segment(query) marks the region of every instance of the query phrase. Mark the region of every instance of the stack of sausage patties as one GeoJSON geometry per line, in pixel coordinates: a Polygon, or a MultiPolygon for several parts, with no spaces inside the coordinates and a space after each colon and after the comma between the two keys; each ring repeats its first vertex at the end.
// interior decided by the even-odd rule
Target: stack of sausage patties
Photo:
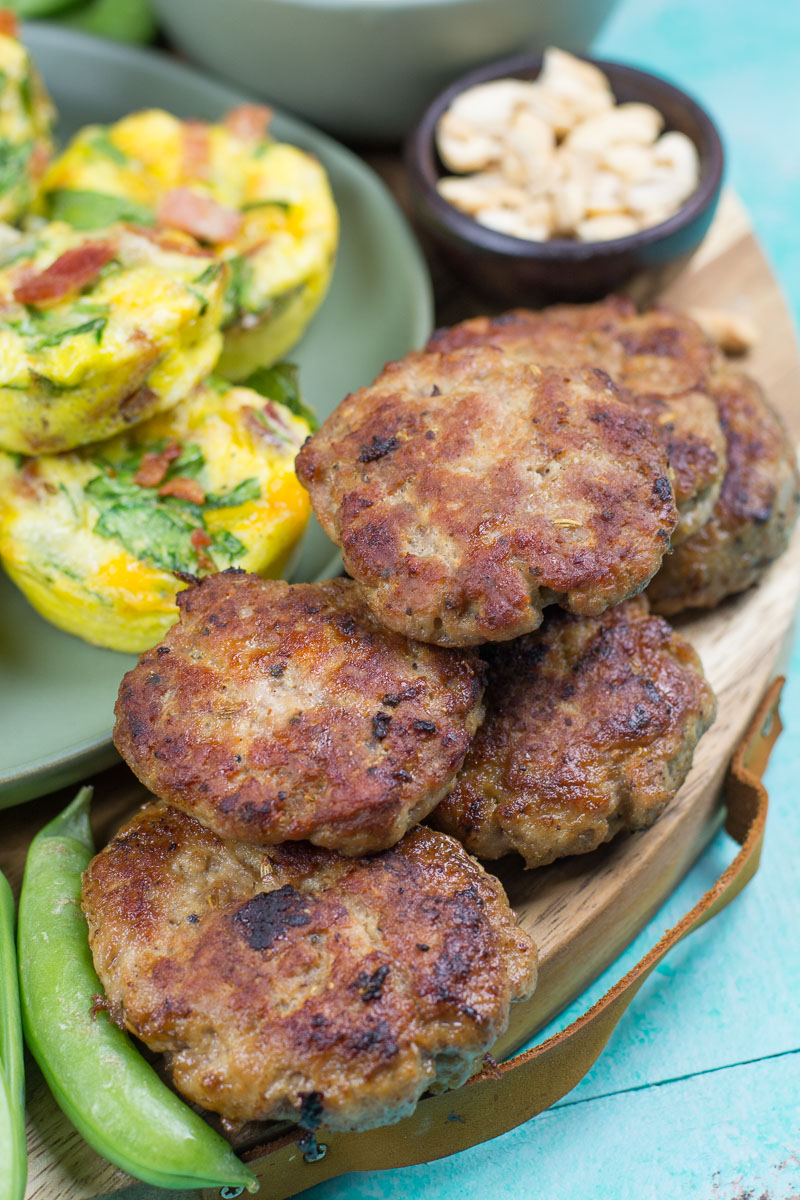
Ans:
{"type": "Polygon", "coordinates": [[[465,1080],[506,1025],[510,1004],[534,989],[536,955],[498,884],[466,851],[490,860],[515,850],[533,867],[594,848],[617,832],[651,825],[685,779],[697,741],[714,719],[715,701],[695,651],[647,606],[645,587],[664,610],[711,603],[750,585],[785,545],[797,506],[797,478],[786,434],[753,383],[729,369],[695,324],[666,310],[639,315],[624,301],[479,320],[443,332],[347,399],[303,448],[296,465],[323,528],[340,547],[351,578],[291,586],[232,571],[207,578],[180,594],[181,620],[122,682],[115,744],[158,801],[143,810],[90,865],[83,892],[96,966],[116,1012],[150,1047],[167,1052],[178,1089],[231,1122],[289,1116],[307,1127],[364,1128],[406,1116],[424,1090],[465,1080]]]}

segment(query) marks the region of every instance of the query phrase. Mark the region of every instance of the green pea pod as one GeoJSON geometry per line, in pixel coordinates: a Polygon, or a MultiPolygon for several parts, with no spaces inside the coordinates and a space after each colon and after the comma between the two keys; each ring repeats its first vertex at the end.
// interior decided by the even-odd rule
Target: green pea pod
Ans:
{"type": "Polygon", "coordinates": [[[72,189],[55,189],[46,195],[49,218],[55,221],[65,221],[80,231],[91,231],[105,228],[118,222],[132,223],[146,226],[154,224],[155,217],[152,211],[137,203],[126,198],[97,192],[72,189]]]}
{"type": "Polygon", "coordinates": [[[17,13],[22,19],[41,18],[52,18],[65,10],[75,9],[83,0],[4,0],[3,7],[9,8],[17,13]]]}
{"type": "Polygon", "coordinates": [[[124,42],[145,43],[152,40],[158,30],[148,0],[89,0],[79,8],[64,15],[64,24],[101,36],[124,42]]]}
{"type": "Polygon", "coordinates": [[[27,1171],[23,1050],[14,936],[15,908],[11,889],[4,875],[0,871],[0,1163],[7,1169],[0,1172],[0,1200],[23,1200],[27,1171]]]}
{"type": "Polygon", "coordinates": [[[97,1152],[138,1179],[158,1187],[178,1189],[223,1186],[257,1189],[257,1180],[220,1136],[169,1090],[123,1032],[102,1015],[93,1016],[93,998],[103,990],[92,963],[85,920],[80,907],[81,876],[94,853],[89,818],[91,789],[85,787],[67,808],[34,838],[28,854],[19,909],[20,990],[24,1036],[63,1112],[97,1152]]]}

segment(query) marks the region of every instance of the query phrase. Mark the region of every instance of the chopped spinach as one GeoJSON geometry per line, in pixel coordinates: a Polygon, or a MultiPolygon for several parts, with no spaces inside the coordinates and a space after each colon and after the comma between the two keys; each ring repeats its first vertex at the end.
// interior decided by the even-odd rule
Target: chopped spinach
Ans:
{"type": "Polygon", "coordinates": [[[247,212],[269,207],[276,207],[288,212],[292,206],[292,202],[286,200],[275,198],[265,198],[246,203],[241,206],[241,212],[247,212]]]}
{"type": "Polygon", "coordinates": [[[29,115],[33,114],[35,98],[35,90],[33,78],[30,71],[27,71],[22,79],[20,83],[20,95],[23,107],[29,115]]]}
{"type": "Polygon", "coordinates": [[[296,365],[288,362],[280,362],[269,368],[259,368],[243,381],[241,386],[248,387],[266,397],[274,400],[288,408],[292,413],[305,421],[314,432],[318,427],[318,420],[313,410],[304,403],[301,397],[298,382],[298,369],[296,365]]]}
{"type": "Polygon", "coordinates": [[[102,509],[93,531],[104,537],[115,537],[138,559],[167,571],[187,571],[196,566],[196,553],[190,539],[194,530],[201,527],[188,510],[184,513],[175,507],[157,503],[156,498],[142,495],[141,499],[128,499],[126,503],[113,503],[102,509]]]}
{"type": "Polygon", "coordinates": [[[78,230],[87,231],[101,229],[119,222],[125,222],[149,226],[155,223],[154,213],[146,207],[124,197],[92,191],[73,189],[55,189],[47,195],[50,219],[66,221],[78,230]]]}
{"type": "Polygon", "coordinates": [[[254,476],[245,480],[229,491],[225,493],[207,495],[205,507],[209,509],[216,509],[236,506],[251,501],[261,499],[261,488],[259,482],[254,476]]]}
{"type": "Polygon", "coordinates": [[[204,284],[213,282],[219,275],[222,269],[222,263],[218,261],[214,261],[207,266],[203,271],[194,281],[195,284],[204,284]]]}
{"type": "Polygon", "coordinates": [[[234,560],[242,556],[245,552],[246,548],[242,542],[227,530],[223,530],[213,533],[212,538],[212,544],[209,548],[212,555],[219,559],[227,559],[227,565],[231,565],[234,560]]]}
{"type": "MultiPolygon", "coordinates": [[[[110,494],[125,494],[137,497],[148,490],[133,480],[146,453],[159,454],[163,452],[170,439],[162,438],[155,442],[135,448],[123,460],[112,462],[102,458],[95,460],[95,464],[103,474],[98,478],[92,480],[90,486],[95,486],[101,490],[111,489],[110,494]]],[[[193,443],[187,443],[182,446],[180,455],[169,463],[164,478],[166,480],[179,476],[196,478],[205,466],[205,459],[199,446],[193,443]]]]}
{"type": "MultiPolygon", "coordinates": [[[[204,511],[229,506],[260,497],[260,489],[256,479],[246,480],[226,494],[211,496],[201,505],[177,497],[160,495],[157,487],[146,487],[134,482],[145,452],[160,453],[167,445],[166,439],[157,443],[139,448],[119,462],[97,461],[100,473],[89,481],[84,490],[100,513],[93,531],[104,537],[115,537],[135,558],[164,570],[198,573],[202,555],[209,557],[218,570],[230,566],[246,552],[246,546],[230,532],[222,530],[211,534],[211,544],[199,550],[192,542],[192,535],[199,530],[206,533],[204,511]]],[[[186,444],[179,456],[169,464],[165,478],[196,477],[206,464],[198,445],[186,444]]]]}
{"type": "Polygon", "coordinates": [[[127,154],[114,144],[109,135],[107,127],[100,127],[94,135],[89,139],[88,144],[92,150],[101,155],[120,165],[125,165],[129,160],[127,154]]]}
{"type": "Polygon", "coordinates": [[[236,255],[227,260],[230,268],[230,278],[225,296],[225,305],[226,309],[225,324],[229,324],[238,319],[245,307],[244,300],[249,281],[250,267],[243,255],[236,255]]]}
{"type": "Polygon", "coordinates": [[[82,334],[94,334],[96,342],[100,344],[107,323],[110,310],[108,305],[82,301],[74,306],[73,312],[65,323],[63,316],[28,306],[20,318],[7,320],[6,324],[26,340],[29,352],[59,346],[65,339],[82,334]]]}
{"type": "Polygon", "coordinates": [[[58,488],[60,492],[64,495],[71,508],[74,517],[78,520],[79,513],[72,495],[63,482],[59,481],[58,488]]]}
{"type": "MultiPolygon", "coordinates": [[[[216,261],[209,264],[197,278],[191,283],[187,283],[187,290],[200,302],[200,317],[204,316],[209,306],[209,298],[204,292],[200,291],[198,285],[205,285],[213,283],[218,277],[223,268],[223,263],[216,261]]],[[[230,295],[229,292],[226,296],[226,301],[230,304],[230,295]]]]}
{"type": "Polygon", "coordinates": [[[43,333],[29,342],[28,346],[29,350],[33,351],[60,346],[65,339],[83,334],[93,333],[97,344],[101,343],[103,334],[109,319],[105,316],[94,316],[81,323],[43,333]]]}
{"type": "MultiPolygon", "coordinates": [[[[196,478],[205,466],[205,459],[199,446],[193,443],[183,444],[180,456],[172,461],[168,468],[165,478],[169,479],[178,476],[196,478]]],[[[158,446],[154,448],[156,452],[162,451],[167,443],[162,441],[158,446]]]]}
{"type": "Polygon", "coordinates": [[[18,184],[25,174],[34,145],[33,140],[15,144],[4,138],[0,142],[0,194],[5,193],[18,184]]]}
{"type": "MultiPolygon", "coordinates": [[[[71,384],[61,383],[39,372],[32,370],[30,372],[30,381],[26,389],[24,386],[21,390],[27,390],[32,386],[37,388],[46,395],[59,395],[66,392],[74,391],[84,386],[82,381],[71,384]]],[[[4,385],[8,387],[13,385],[4,385]]]]}
{"type": "MultiPolygon", "coordinates": [[[[38,240],[31,236],[24,236],[0,247],[0,269],[3,269],[24,258],[34,258],[38,247],[38,240]]],[[[0,193],[4,190],[0,184],[0,193]]]]}
{"type": "Polygon", "coordinates": [[[186,288],[190,295],[192,295],[198,303],[199,307],[198,317],[203,317],[207,312],[209,305],[209,299],[205,294],[191,284],[186,284],[186,288]]]}

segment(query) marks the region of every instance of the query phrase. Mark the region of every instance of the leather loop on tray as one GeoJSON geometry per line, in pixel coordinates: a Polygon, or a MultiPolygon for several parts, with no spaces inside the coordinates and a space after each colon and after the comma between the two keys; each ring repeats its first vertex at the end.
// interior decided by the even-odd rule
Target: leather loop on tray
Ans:
{"type": "MultiPolygon", "coordinates": [[[[727,831],[742,845],[737,857],[689,913],[660,939],[656,946],[588,1011],[557,1035],[503,1063],[484,1070],[458,1090],[423,1099],[412,1115],[394,1126],[357,1133],[320,1133],[320,1156],[313,1162],[305,1160],[298,1141],[303,1132],[297,1129],[243,1154],[273,1200],[282,1200],[325,1180],[349,1172],[401,1167],[436,1160],[498,1136],[548,1108],[578,1084],[604,1048],[614,1028],[647,976],[676,943],[726,906],[747,884],[758,868],[769,801],[761,777],[781,728],[778,706],[783,678],[773,681],[731,763],[726,781],[727,831]]],[[[201,1194],[209,1200],[221,1193],[208,1188],[201,1194]]]]}

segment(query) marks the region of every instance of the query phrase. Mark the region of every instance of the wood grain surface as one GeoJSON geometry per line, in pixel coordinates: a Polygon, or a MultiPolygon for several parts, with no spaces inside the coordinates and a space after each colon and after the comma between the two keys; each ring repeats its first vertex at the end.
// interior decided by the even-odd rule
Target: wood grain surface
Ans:
{"type": "MultiPolygon", "coordinates": [[[[771,676],[779,669],[793,622],[800,582],[800,533],[787,554],[773,566],[759,587],[700,618],[675,622],[698,650],[720,701],[717,722],[701,742],[687,783],[659,821],[650,831],[619,838],[594,853],[524,873],[516,860],[506,860],[496,866],[524,926],[532,933],[541,950],[540,984],[532,1000],[515,1009],[510,1029],[495,1052],[498,1057],[512,1051],[584,989],[628,944],[701,852],[720,822],[719,790],[728,761],[771,676]]],[[[661,298],[678,305],[728,308],[749,315],[761,333],[759,344],[745,365],[761,382],[787,422],[796,441],[800,440],[800,361],[783,299],[737,199],[726,193],[710,235],[686,271],[675,280],[657,280],[661,298]]],[[[87,1147],[58,1110],[35,1067],[29,1061],[29,1179],[26,1200],[81,1200],[126,1188],[134,1182],[87,1147]]],[[[64,793],[0,813],[0,865],[18,889],[29,838],[66,802],[64,793]]],[[[99,844],[103,842],[142,799],[142,790],[123,767],[98,776],[94,821],[99,844]]],[[[486,303],[439,275],[436,282],[442,322],[487,309],[486,303]]],[[[654,279],[634,283],[633,293],[653,292],[654,279]]]]}

